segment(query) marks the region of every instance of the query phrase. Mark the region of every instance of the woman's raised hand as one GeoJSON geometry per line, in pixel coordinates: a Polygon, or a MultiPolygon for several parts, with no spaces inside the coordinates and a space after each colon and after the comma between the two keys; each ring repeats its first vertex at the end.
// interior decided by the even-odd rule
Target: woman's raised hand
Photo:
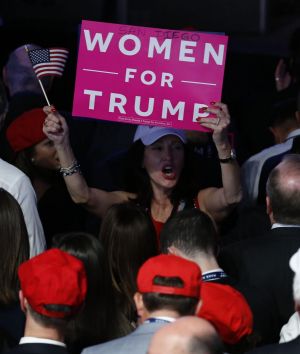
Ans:
{"type": "Polygon", "coordinates": [[[223,103],[219,102],[213,102],[209,108],[208,106],[205,110],[206,113],[212,113],[215,117],[208,118],[204,118],[198,119],[201,125],[212,130],[212,136],[215,144],[217,148],[219,147],[223,147],[224,144],[228,144],[228,127],[230,123],[230,116],[227,105],[223,103]]]}
{"type": "Polygon", "coordinates": [[[49,140],[53,141],[56,146],[69,145],[69,131],[68,126],[65,120],[65,118],[58,113],[53,106],[49,107],[50,106],[46,106],[42,109],[47,115],[43,127],[43,131],[49,140]]]}

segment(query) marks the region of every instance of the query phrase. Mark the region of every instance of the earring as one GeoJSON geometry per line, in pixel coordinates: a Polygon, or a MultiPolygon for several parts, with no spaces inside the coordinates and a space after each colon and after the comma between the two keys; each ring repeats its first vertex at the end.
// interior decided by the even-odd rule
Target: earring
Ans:
{"type": "Polygon", "coordinates": [[[35,160],[32,156],[31,160],[32,164],[35,164],[35,160]]]}

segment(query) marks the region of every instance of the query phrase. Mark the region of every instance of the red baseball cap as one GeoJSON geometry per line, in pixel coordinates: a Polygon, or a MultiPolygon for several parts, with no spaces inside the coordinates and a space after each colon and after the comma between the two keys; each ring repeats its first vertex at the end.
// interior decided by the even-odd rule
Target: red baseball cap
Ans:
{"type": "Polygon", "coordinates": [[[12,149],[16,152],[21,151],[38,143],[47,138],[43,131],[43,124],[47,114],[44,113],[42,108],[36,108],[31,110],[30,110],[23,113],[19,116],[15,118],[13,122],[9,125],[6,132],[6,136],[9,143],[12,149]]]}
{"type": "Polygon", "coordinates": [[[139,270],[137,278],[137,283],[138,291],[142,293],[155,293],[175,295],[180,295],[188,297],[200,298],[202,275],[200,268],[196,263],[177,256],[168,254],[166,255],[162,254],[149,259],[143,264],[139,270]],[[181,279],[183,283],[183,287],[179,287],[159,285],[154,284],[154,280],[156,276],[165,277],[177,277],[181,279]]]}
{"type": "Polygon", "coordinates": [[[203,282],[201,291],[202,305],[197,315],[211,322],[217,330],[223,342],[230,344],[235,344],[243,337],[252,333],[253,329],[253,314],[246,300],[242,294],[231,286],[210,282],[203,282]]]}
{"type": "Polygon", "coordinates": [[[27,300],[32,309],[36,312],[49,317],[62,318],[67,317],[79,310],[85,298],[87,290],[87,280],[84,265],[79,259],[63,251],[54,248],[40,254],[21,264],[18,270],[21,288],[24,296],[27,300]],[[72,307],[70,312],[60,311],[52,311],[46,308],[45,305],[64,305],[72,307]]]}

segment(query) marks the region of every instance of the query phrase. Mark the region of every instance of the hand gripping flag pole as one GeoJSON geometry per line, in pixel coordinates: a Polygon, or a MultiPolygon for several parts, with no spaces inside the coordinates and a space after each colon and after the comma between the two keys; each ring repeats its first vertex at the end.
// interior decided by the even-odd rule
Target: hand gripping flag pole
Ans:
{"type": "Polygon", "coordinates": [[[50,103],[45,90],[41,81],[40,78],[46,76],[62,76],[67,58],[68,58],[69,51],[64,48],[37,49],[29,50],[25,45],[25,50],[27,51],[28,55],[33,67],[33,69],[36,75],[45,98],[49,107],[50,103]]]}

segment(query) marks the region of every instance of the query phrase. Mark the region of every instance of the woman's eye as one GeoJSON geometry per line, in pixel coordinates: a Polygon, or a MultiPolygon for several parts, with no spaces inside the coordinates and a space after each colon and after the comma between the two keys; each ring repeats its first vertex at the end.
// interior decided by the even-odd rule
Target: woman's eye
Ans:
{"type": "Polygon", "coordinates": [[[158,145],[154,145],[153,147],[152,145],[152,150],[161,151],[162,149],[162,147],[158,145]]]}

